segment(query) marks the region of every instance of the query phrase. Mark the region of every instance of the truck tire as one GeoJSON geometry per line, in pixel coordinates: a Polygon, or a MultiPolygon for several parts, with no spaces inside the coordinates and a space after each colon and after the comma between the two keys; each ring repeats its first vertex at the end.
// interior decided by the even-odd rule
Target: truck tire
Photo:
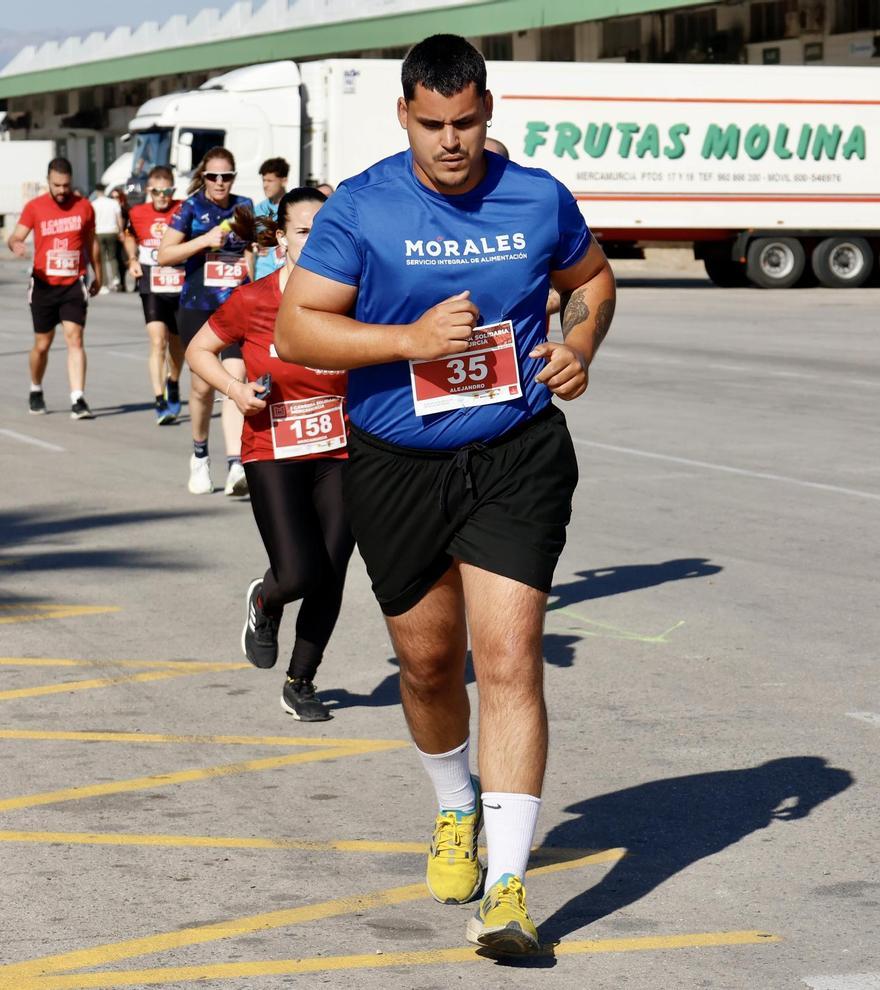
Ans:
{"type": "Polygon", "coordinates": [[[803,246],[797,238],[779,237],[764,237],[755,239],[749,244],[747,255],[746,273],[751,283],[764,288],[788,288],[797,283],[803,272],[806,261],[806,254],[803,246]]]}
{"type": "Polygon", "coordinates": [[[813,270],[820,283],[828,288],[852,288],[861,286],[871,277],[874,261],[873,252],[869,243],[863,238],[832,237],[821,241],[813,251],[811,262],[813,270]]]}
{"type": "Polygon", "coordinates": [[[747,286],[748,282],[744,265],[733,260],[729,257],[724,257],[717,254],[707,254],[703,259],[705,269],[709,278],[716,286],[724,288],[735,288],[747,286]]]}

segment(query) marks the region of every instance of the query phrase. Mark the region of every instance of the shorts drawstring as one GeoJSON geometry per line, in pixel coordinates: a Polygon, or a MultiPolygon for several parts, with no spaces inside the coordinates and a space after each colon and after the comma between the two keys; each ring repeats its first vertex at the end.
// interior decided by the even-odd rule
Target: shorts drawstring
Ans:
{"type": "Polygon", "coordinates": [[[475,482],[472,471],[471,457],[475,454],[486,457],[485,452],[489,449],[486,444],[479,442],[473,442],[457,450],[448,465],[442,479],[439,498],[440,506],[445,518],[449,519],[448,500],[448,493],[454,474],[458,469],[462,472],[465,482],[465,489],[475,500],[477,495],[475,482]]]}

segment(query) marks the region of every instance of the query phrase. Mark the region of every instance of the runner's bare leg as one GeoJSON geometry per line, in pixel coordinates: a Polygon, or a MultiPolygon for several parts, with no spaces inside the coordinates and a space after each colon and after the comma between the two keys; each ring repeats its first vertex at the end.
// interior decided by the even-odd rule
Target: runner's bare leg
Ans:
{"type": "Polygon", "coordinates": [[[84,390],[85,384],[87,361],[83,343],[83,326],[69,321],[63,321],[62,325],[67,349],[67,366],[70,388],[71,392],[84,390]]]}
{"type": "Polygon", "coordinates": [[[50,333],[34,333],[34,343],[29,355],[29,367],[32,384],[41,385],[47,367],[49,350],[55,336],[54,328],[50,333]]]}
{"type": "Polygon", "coordinates": [[[468,616],[475,673],[479,690],[479,766],[482,791],[541,795],[547,754],[547,718],[543,692],[543,670],[542,641],[547,595],[531,587],[462,562],[459,566],[468,616]]]}
{"type": "Polygon", "coordinates": [[[169,375],[173,381],[179,381],[183,371],[185,350],[178,334],[169,334],[168,347],[168,369],[169,375]]]}
{"type": "MultiPolygon", "coordinates": [[[[240,456],[241,450],[241,436],[244,419],[243,415],[234,402],[229,400],[222,403],[221,419],[227,457],[240,456]]],[[[234,377],[242,381],[246,379],[244,360],[237,358],[227,358],[222,361],[223,368],[234,377]]]]}
{"type": "Polygon", "coordinates": [[[194,441],[205,441],[208,437],[211,413],[213,409],[214,389],[199,376],[190,370],[190,389],[189,408],[191,423],[192,437],[194,441]]]}
{"type": "Polygon", "coordinates": [[[164,388],[165,360],[169,334],[166,325],[160,321],[153,321],[146,324],[150,345],[148,364],[149,374],[153,395],[162,395],[164,388]]]}
{"type": "Polygon", "coordinates": [[[405,716],[415,744],[423,753],[446,753],[458,746],[468,737],[470,708],[464,677],[467,643],[467,634],[462,586],[458,568],[453,564],[418,604],[401,616],[385,617],[401,667],[401,695],[405,716]]]}

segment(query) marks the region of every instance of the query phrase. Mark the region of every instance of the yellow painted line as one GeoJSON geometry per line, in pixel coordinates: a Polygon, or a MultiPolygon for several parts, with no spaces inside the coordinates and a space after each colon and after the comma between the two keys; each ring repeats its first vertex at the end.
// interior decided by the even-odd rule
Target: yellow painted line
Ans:
{"type": "Polygon", "coordinates": [[[13,700],[103,688],[124,683],[151,682],[184,676],[202,671],[163,670],[134,674],[121,674],[117,676],[97,678],[78,681],[58,682],[51,684],[0,691],[0,701],[13,700]]]}
{"type": "Polygon", "coordinates": [[[90,615],[112,613],[122,611],[118,606],[100,606],[45,604],[35,605],[0,605],[0,624],[6,624],[54,619],[62,619],[90,615]],[[20,614],[14,614],[17,610],[20,614]]]}
{"type": "MultiPolygon", "coordinates": [[[[281,837],[190,836],[186,835],[5,830],[0,832],[0,842],[77,845],[137,846],[183,848],[228,848],[322,852],[336,852],[425,855],[429,847],[426,842],[403,842],[356,840],[315,841],[281,837]]],[[[564,865],[567,861],[578,858],[584,865],[615,862],[625,856],[625,850],[618,848],[598,851],[552,847],[538,847],[531,852],[533,860],[547,860],[564,865]]],[[[480,853],[486,853],[481,846],[480,853]]]]}
{"type": "Polygon", "coordinates": [[[564,616],[577,621],[577,625],[568,627],[583,634],[583,635],[646,643],[666,643],[670,634],[684,625],[684,620],[680,620],[668,629],[656,634],[645,634],[625,629],[585,617],[572,609],[551,604],[547,608],[548,615],[551,619],[554,615],[564,616]]]}
{"type": "Polygon", "coordinates": [[[125,667],[148,668],[153,669],[166,667],[171,669],[188,668],[213,671],[218,670],[228,670],[249,669],[251,665],[246,662],[216,662],[173,660],[97,660],[62,658],[0,657],[0,666],[41,667],[92,667],[100,669],[105,668],[125,667]]]}
{"type": "MultiPolygon", "coordinates": [[[[371,894],[349,896],[303,907],[291,908],[188,928],[46,957],[22,963],[0,966],[0,988],[15,990],[29,990],[30,983],[25,983],[24,978],[100,966],[146,955],[178,949],[329,918],[359,913],[370,909],[430,898],[424,881],[415,884],[391,888],[371,894]]],[[[590,862],[592,855],[568,861],[561,869],[575,869],[590,862]]],[[[529,870],[529,877],[556,871],[556,864],[529,870]]],[[[124,974],[111,974],[117,978],[124,974]]]]}
{"type": "MultiPolygon", "coordinates": [[[[0,811],[11,811],[43,805],[60,803],[107,795],[154,789],[160,787],[283,767],[284,766],[376,752],[382,748],[371,744],[361,746],[353,744],[345,747],[335,747],[216,766],[200,768],[64,789],[4,799],[0,800],[0,811]]],[[[390,750],[401,744],[391,744],[383,748],[390,750]]]]}
{"type": "MultiPolygon", "coordinates": [[[[479,955],[473,946],[443,949],[280,960],[224,963],[72,975],[56,975],[26,980],[16,990],[91,990],[97,988],[155,985],[213,979],[237,979],[267,976],[299,975],[333,971],[369,970],[404,966],[408,967],[480,962],[491,963],[491,958],[479,955]]],[[[574,955],[713,948],[763,944],[779,942],[779,936],[757,931],[734,931],[661,936],[636,937],[564,942],[541,953],[546,958],[574,955]]]]}
{"type": "Polygon", "coordinates": [[[409,746],[408,742],[401,740],[384,740],[318,737],[254,736],[232,735],[186,735],[104,731],[22,730],[0,730],[0,739],[19,740],[53,740],[95,742],[189,744],[202,745],[286,746],[348,746],[357,748],[361,752],[378,751],[409,746]]]}

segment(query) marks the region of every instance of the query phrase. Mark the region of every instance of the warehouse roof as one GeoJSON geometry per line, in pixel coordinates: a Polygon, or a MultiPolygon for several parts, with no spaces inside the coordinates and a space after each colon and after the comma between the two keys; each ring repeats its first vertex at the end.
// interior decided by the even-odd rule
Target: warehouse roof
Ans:
{"type": "Polygon", "coordinates": [[[24,48],[0,72],[0,98],[112,83],[287,58],[309,58],[406,45],[432,33],[452,30],[470,37],[694,5],[706,0],[679,0],[673,3],[656,0],[441,0],[370,0],[265,0],[261,3],[237,0],[225,14],[209,7],[188,19],[183,15],[173,16],[162,25],[150,20],[135,28],[121,27],[107,34],[100,32],[24,48]],[[458,7],[452,16],[449,7],[458,7]]]}

